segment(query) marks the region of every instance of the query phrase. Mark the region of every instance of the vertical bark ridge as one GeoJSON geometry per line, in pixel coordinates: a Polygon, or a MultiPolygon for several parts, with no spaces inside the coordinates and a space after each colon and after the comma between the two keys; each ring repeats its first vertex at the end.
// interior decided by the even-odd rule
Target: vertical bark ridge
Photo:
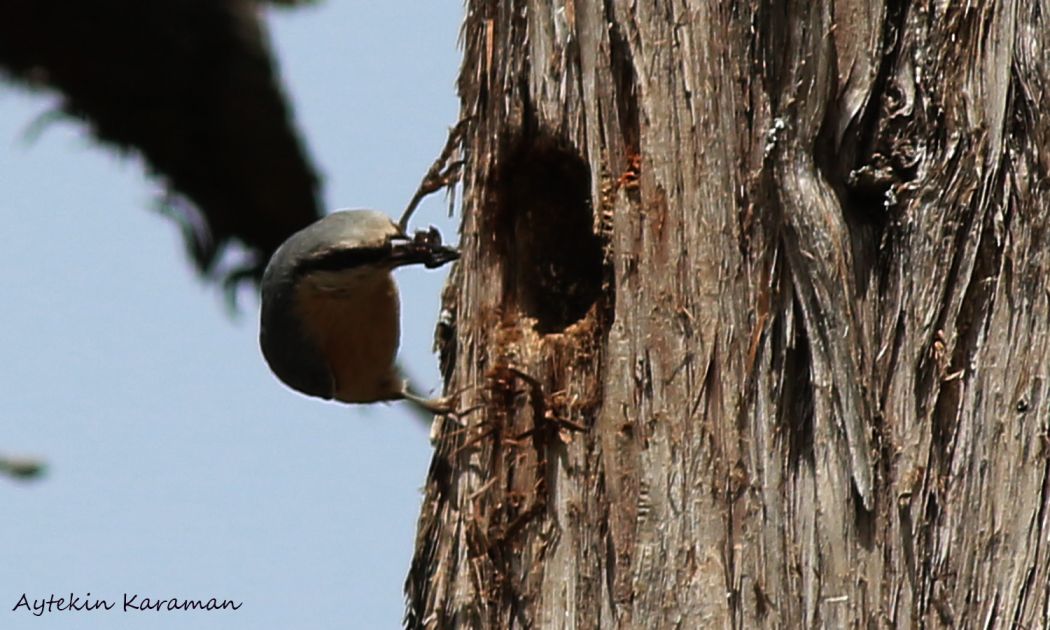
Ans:
{"type": "Polygon", "coordinates": [[[1047,624],[1047,512],[1050,429],[1050,293],[1047,246],[1050,119],[1040,115],[1050,83],[1046,2],[779,1],[475,0],[468,3],[460,87],[466,124],[462,257],[445,298],[449,317],[439,331],[450,392],[467,386],[460,407],[481,409],[440,424],[407,589],[411,627],[813,627],[1047,624]]]}

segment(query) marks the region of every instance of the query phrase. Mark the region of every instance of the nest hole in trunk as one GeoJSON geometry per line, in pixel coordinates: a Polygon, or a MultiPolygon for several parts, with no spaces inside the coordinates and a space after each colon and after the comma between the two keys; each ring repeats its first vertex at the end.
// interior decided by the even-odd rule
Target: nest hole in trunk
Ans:
{"type": "Polygon", "coordinates": [[[587,164],[577,153],[546,140],[532,140],[520,144],[499,172],[498,200],[495,206],[493,231],[502,263],[506,303],[513,305],[524,315],[535,320],[535,328],[541,335],[561,332],[584,317],[598,298],[602,285],[602,246],[594,227],[590,169],[587,164]]]}

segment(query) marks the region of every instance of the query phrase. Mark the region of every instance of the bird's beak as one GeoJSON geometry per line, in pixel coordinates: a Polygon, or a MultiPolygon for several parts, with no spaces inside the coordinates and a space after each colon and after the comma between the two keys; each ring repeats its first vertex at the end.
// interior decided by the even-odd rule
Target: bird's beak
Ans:
{"type": "Polygon", "coordinates": [[[458,259],[460,255],[457,249],[442,244],[440,233],[432,226],[428,231],[418,231],[411,239],[407,236],[396,238],[391,244],[391,252],[388,260],[395,266],[400,266],[414,264],[422,264],[428,268],[436,268],[458,259]]]}

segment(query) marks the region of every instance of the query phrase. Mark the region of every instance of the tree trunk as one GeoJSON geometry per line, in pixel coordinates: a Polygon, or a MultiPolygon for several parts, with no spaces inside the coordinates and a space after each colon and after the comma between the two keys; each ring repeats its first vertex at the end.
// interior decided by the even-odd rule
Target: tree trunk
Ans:
{"type": "Polygon", "coordinates": [[[465,121],[462,259],[452,275],[438,337],[446,381],[467,412],[440,423],[407,590],[409,627],[630,628],[931,626],[1040,627],[1050,624],[1047,500],[1050,361],[1048,255],[1050,128],[1049,2],[763,1],[470,0],[464,29],[465,55],[459,85],[465,121]]]}

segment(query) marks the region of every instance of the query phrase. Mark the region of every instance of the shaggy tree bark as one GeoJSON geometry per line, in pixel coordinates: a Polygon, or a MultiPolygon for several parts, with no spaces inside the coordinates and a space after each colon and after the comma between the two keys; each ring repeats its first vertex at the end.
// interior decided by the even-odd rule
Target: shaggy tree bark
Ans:
{"type": "Polygon", "coordinates": [[[1050,104],[1050,4],[1044,0],[945,2],[856,0],[806,1],[469,0],[460,84],[464,119],[463,255],[447,290],[439,343],[449,391],[461,391],[460,408],[481,407],[440,423],[407,590],[411,627],[785,627],[928,626],[1041,627],[1050,624],[1047,524],[1050,322],[1048,258],[1050,120],[1040,112],[1050,104]]]}

